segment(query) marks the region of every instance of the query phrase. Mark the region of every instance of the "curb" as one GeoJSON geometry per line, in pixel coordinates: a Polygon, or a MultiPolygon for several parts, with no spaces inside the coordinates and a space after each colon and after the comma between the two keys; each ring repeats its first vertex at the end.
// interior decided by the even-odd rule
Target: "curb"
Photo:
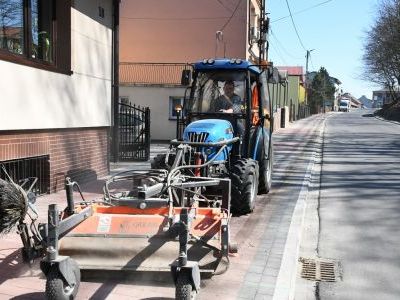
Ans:
{"type": "Polygon", "coordinates": [[[390,120],[383,118],[379,116],[374,115],[374,118],[379,120],[382,121],[395,124],[400,125],[400,122],[392,120],[390,120]]]}
{"type": "MultiPolygon", "coordinates": [[[[282,300],[295,299],[299,252],[300,252],[300,246],[302,239],[302,235],[307,205],[307,198],[312,182],[314,165],[319,162],[319,153],[320,149],[314,149],[307,167],[301,190],[292,215],[292,220],[289,229],[281,265],[277,279],[274,293],[273,300],[282,300]]],[[[319,133],[317,139],[320,139],[322,135],[326,118],[324,118],[320,126],[319,133]]]]}

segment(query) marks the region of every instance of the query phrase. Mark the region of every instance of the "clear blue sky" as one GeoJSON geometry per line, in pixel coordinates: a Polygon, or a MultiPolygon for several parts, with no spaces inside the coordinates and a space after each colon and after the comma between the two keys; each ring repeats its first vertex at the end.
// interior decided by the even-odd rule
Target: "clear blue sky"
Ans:
{"type": "Polygon", "coordinates": [[[269,58],[277,65],[301,65],[305,67],[305,49],[316,49],[311,54],[311,60],[309,64],[309,71],[318,71],[321,66],[325,67],[331,76],[338,78],[342,83],[343,91],[352,93],[357,98],[364,95],[372,99],[372,91],[380,88],[360,79],[363,73],[362,58],[365,33],[375,21],[379,0],[332,0],[314,8],[309,8],[328,0],[288,0],[296,27],[304,47],[300,43],[292,24],[290,17],[278,20],[289,15],[288,9],[285,0],[266,0],[267,11],[270,13],[271,27],[269,58]]]}

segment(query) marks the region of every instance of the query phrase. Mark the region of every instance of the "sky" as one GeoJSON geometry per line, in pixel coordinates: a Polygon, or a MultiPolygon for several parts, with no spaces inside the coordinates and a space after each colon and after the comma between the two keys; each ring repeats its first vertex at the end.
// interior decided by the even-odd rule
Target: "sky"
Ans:
{"type": "Polygon", "coordinates": [[[375,85],[361,79],[363,72],[362,56],[366,32],[375,22],[379,0],[287,0],[289,5],[300,40],[297,36],[291,20],[286,0],[265,0],[270,19],[270,40],[269,58],[276,66],[283,65],[300,65],[306,67],[306,50],[312,50],[309,65],[309,71],[318,71],[321,66],[326,68],[330,75],[338,79],[342,82],[341,86],[344,92],[349,92],[354,96],[358,98],[364,95],[371,99],[373,90],[380,89],[375,85]]]}

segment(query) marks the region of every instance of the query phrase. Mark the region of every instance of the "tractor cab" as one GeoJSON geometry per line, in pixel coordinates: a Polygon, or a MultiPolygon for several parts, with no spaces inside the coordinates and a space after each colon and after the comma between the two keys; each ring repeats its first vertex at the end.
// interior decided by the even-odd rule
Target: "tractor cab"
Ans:
{"type": "Polygon", "coordinates": [[[184,106],[185,126],[197,120],[210,119],[216,120],[219,119],[230,121],[233,129],[233,133],[235,137],[240,137],[240,143],[234,145],[233,155],[248,158],[255,158],[254,143],[256,138],[254,135],[263,135],[265,140],[269,140],[271,133],[271,105],[269,97],[267,80],[268,72],[262,70],[248,62],[240,59],[211,59],[198,62],[194,64],[193,80],[190,89],[190,95],[186,96],[184,106]]]}

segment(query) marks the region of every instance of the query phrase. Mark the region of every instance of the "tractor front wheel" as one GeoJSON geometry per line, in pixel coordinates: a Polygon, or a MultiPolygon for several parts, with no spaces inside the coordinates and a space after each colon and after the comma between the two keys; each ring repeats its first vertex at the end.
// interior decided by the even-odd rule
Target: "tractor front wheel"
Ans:
{"type": "Polygon", "coordinates": [[[152,159],[151,164],[151,169],[162,169],[169,170],[172,165],[173,164],[175,159],[175,155],[174,154],[170,154],[168,158],[168,166],[166,163],[166,154],[158,154],[152,159]]]}
{"type": "Polygon", "coordinates": [[[252,159],[238,159],[232,163],[230,170],[231,188],[231,208],[232,212],[241,215],[249,213],[253,211],[255,206],[255,201],[258,189],[259,173],[259,167],[257,161],[252,159]]]}

